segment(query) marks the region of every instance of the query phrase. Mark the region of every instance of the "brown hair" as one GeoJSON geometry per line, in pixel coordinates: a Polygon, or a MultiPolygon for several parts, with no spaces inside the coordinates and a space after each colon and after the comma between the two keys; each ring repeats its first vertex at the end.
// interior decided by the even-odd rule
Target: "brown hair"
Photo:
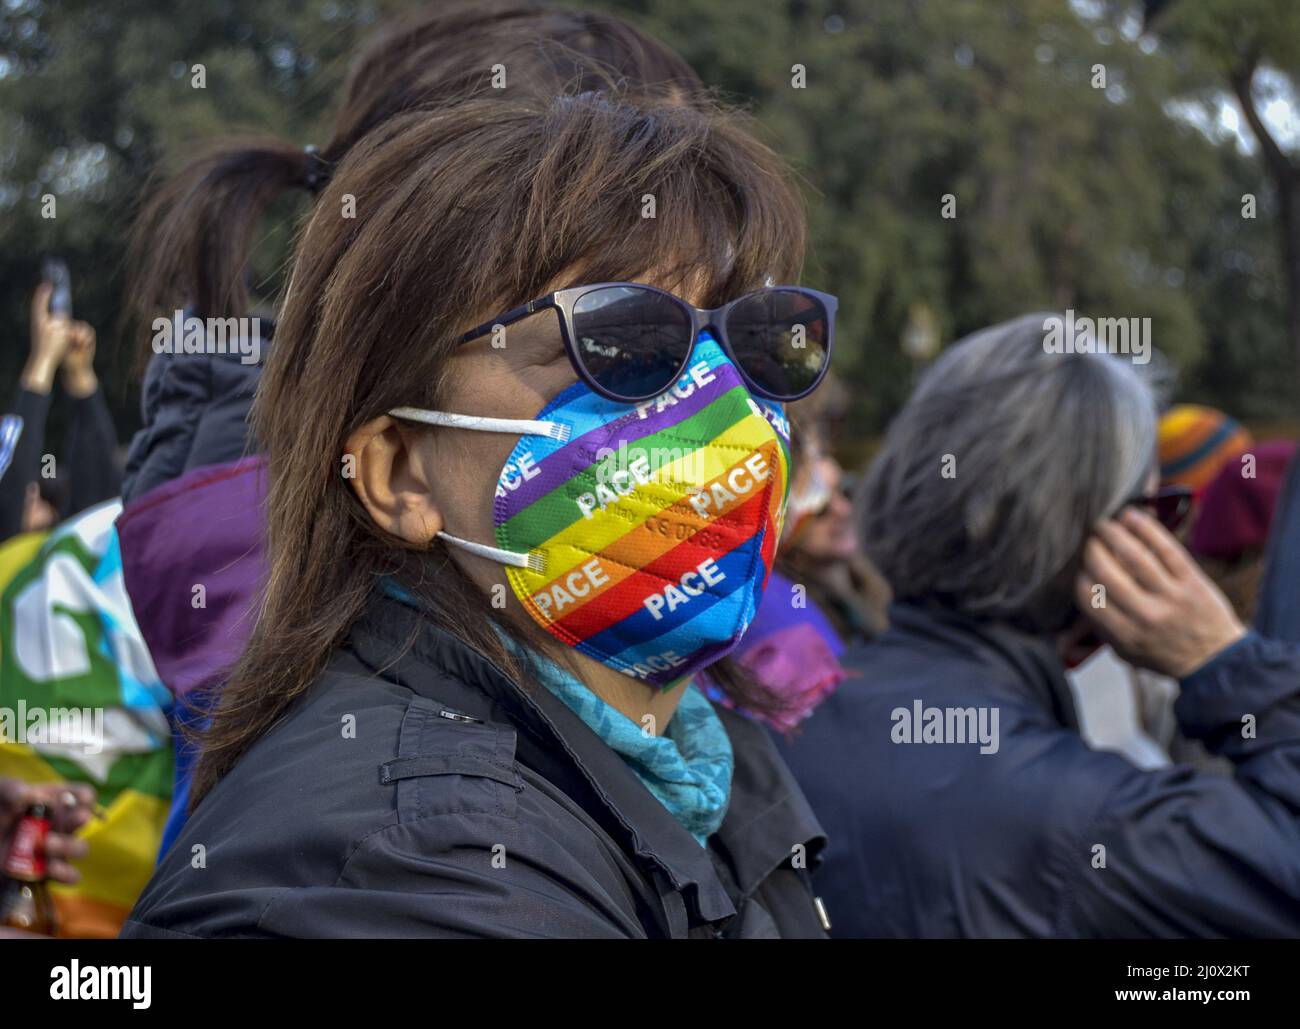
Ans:
{"type": "MultiPolygon", "coordinates": [[[[385,120],[401,112],[480,95],[504,97],[522,89],[556,94],[571,86],[580,90],[627,84],[647,93],[691,99],[704,91],[691,66],[671,50],[611,14],[543,8],[531,3],[440,3],[379,33],[361,50],[345,84],[332,135],[315,156],[300,145],[262,134],[231,137],[210,144],[171,177],[155,179],[143,193],[148,199],[139,212],[130,245],[130,282],[125,314],[128,331],[186,305],[199,317],[243,316],[249,312],[245,270],[261,215],[274,198],[292,189],[316,189],[357,140],[385,120]],[[494,64],[505,67],[505,89],[492,89],[494,64]]],[[[138,353],[140,370],[153,351],[146,345],[138,353]]]]}
{"type": "MultiPolygon", "coordinates": [[[[473,99],[458,105],[394,116],[351,149],[312,212],[298,243],[281,319],[254,406],[254,428],[269,450],[268,581],[252,639],[221,694],[193,781],[194,805],[313,681],[362,610],[379,577],[390,573],[417,595],[439,625],[517,677],[519,668],[491,626],[489,598],[460,571],[441,543],[419,550],[376,528],[340,473],[344,442],[353,430],[400,404],[435,408],[456,336],[484,318],[542,294],[555,283],[634,280],[650,272],[671,289],[688,283],[713,305],[761,285],[767,277],[794,282],[801,262],[805,229],[801,201],[783,163],[749,131],[738,115],[704,103],[685,108],[599,92],[555,98],[473,99]],[[356,197],[356,218],[339,216],[344,193],[356,197]],[[643,195],[657,197],[657,217],[642,217],[643,195]]],[[[746,693],[736,699],[750,710],[764,710],[762,699],[746,693]]],[[[737,689],[738,678],[725,671],[715,677],[724,688],[737,689]]],[[[510,628],[530,641],[529,628],[510,628]]]]}

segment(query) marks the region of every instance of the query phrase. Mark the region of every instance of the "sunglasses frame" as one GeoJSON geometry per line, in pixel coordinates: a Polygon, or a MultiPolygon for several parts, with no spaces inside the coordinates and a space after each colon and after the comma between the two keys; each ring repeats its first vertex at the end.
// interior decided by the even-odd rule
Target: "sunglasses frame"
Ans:
{"type": "Polygon", "coordinates": [[[1190,487],[1174,485],[1162,487],[1151,493],[1130,497],[1123,506],[1140,506],[1158,520],[1169,532],[1175,532],[1182,527],[1191,511],[1194,499],[1194,492],[1190,487]],[[1176,509],[1176,516],[1172,520],[1172,525],[1159,517],[1158,505],[1160,501],[1170,498],[1177,498],[1179,503],[1176,509]]]}
{"type": "Polygon", "coordinates": [[[465,344],[490,333],[498,326],[507,326],[543,309],[552,308],[558,312],[563,343],[571,365],[585,384],[605,398],[620,403],[637,403],[656,398],[676,384],[689,365],[701,331],[710,330],[752,394],[774,402],[787,403],[801,399],[815,390],[827,373],[832,355],[838,299],[832,295],[800,286],[766,286],[743,295],[717,308],[705,310],[694,307],[670,292],[647,284],[628,282],[602,282],[558,290],[514,308],[498,317],[474,327],[457,339],[457,345],[465,344]],[[579,300],[590,292],[615,287],[632,288],[658,294],[668,298],[688,313],[692,328],[692,336],[682,361],[666,385],[651,394],[632,397],[616,393],[600,385],[587,370],[577,351],[573,329],[574,308],[579,300]],[[733,352],[725,327],[726,316],[734,306],[766,292],[792,292],[815,298],[826,312],[827,330],[823,365],[810,385],[796,395],[781,396],[759,387],[733,352]]]}

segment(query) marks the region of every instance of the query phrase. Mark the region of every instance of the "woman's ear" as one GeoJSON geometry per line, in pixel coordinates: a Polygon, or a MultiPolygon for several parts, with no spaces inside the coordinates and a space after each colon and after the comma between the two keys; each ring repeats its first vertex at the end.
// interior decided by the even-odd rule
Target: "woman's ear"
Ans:
{"type": "Polygon", "coordinates": [[[345,443],[344,474],[376,525],[390,533],[417,545],[428,545],[443,526],[443,519],[430,491],[430,484],[421,472],[426,463],[413,459],[413,448],[419,446],[427,435],[422,431],[412,431],[386,414],[354,430],[345,443]]]}

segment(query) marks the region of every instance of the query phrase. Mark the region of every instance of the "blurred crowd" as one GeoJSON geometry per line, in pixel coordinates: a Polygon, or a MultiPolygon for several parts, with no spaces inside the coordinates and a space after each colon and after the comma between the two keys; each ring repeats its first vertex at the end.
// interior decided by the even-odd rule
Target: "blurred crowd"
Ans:
{"type": "MultiPolygon", "coordinates": [[[[242,345],[142,349],[141,429],[122,451],[95,372],[96,329],[73,318],[66,281],[41,281],[32,294],[29,358],[0,426],[0,849],[16,851],[22,825],[40,827],[52,914],[5,914],[9,930],[77,936],[1296,936],[1300,930],[1300,482],[1294,440],[1256,437],[1228,413],[1190,403],[1124,355],[1045,348],[1051,312],[1026,315],[951,342],[929,366],[863,468],[842,467],[855,393],[830,369],[831,330],[814,379],[787,399],[748,364],[761,342],[717,341],[727,303],[783,280],[798,214],[773,156],[675,54],[614,16],[516,4],[449,6],[383,29],[355,59],[330,140],[309,148],[270,139],[231,140],[187,162],[142,206],[128,306],[149,322],[177,311],[237,321],[242,345]],[[731,388],[664,432],[772,468],[777,487],[727,520],[695,526],[688,572],[552,512],[528,522],[566,460],[574,483],[596,481],[568,434],[617,446],[652,404],[695,404],[715,379],[731,388]],[[659,400],[613,399],[572,312],[533,301],[577,284],[648,283],[715,315],[659,400]],[[277,195],[309,196],[284,297],[251,298],[244,277],[256,225],[277,195]],[[565,619],[544,620],[535,600],[549,576],[509,553],[521,541],[588,573],[563,580],[584,603],[565,619]],[[666,582],[667,603],[708,604],[713,620],[647,617],[627,582],[666,582]],[[628,662],[657,646],[692,672],[658,681],[628,662]],[[620,213],[610,182],[639,198],[661,181],[658,219],[620,213]],[[46,411],[61,401],[70,411],[61,456],[46,453],[46,411]],[[627,573],[605,591],[587,556],[627,573]],[[564,422],[564,434],[526,451],[520,441],[564,422]],[[470,328],[513,332],[502,349],[470,328]]],[[[720,479],[718,469],[678,495],[610,491],[627,522],[669,516],[720,479]]]]}

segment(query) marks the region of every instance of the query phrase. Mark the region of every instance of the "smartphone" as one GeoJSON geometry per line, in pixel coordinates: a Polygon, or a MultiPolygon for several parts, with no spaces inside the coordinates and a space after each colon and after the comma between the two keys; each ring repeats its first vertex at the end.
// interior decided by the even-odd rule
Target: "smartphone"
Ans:
{"type": "Polygon", "coordinates": [[[42,263],[42,276],[44,280],[50,282],[53,287],[49,303],[49,310],[52,315],[71,317],[72,312],[70,282],[70,274],[66,264],[61,258],[49,257],[42,263]]]}

